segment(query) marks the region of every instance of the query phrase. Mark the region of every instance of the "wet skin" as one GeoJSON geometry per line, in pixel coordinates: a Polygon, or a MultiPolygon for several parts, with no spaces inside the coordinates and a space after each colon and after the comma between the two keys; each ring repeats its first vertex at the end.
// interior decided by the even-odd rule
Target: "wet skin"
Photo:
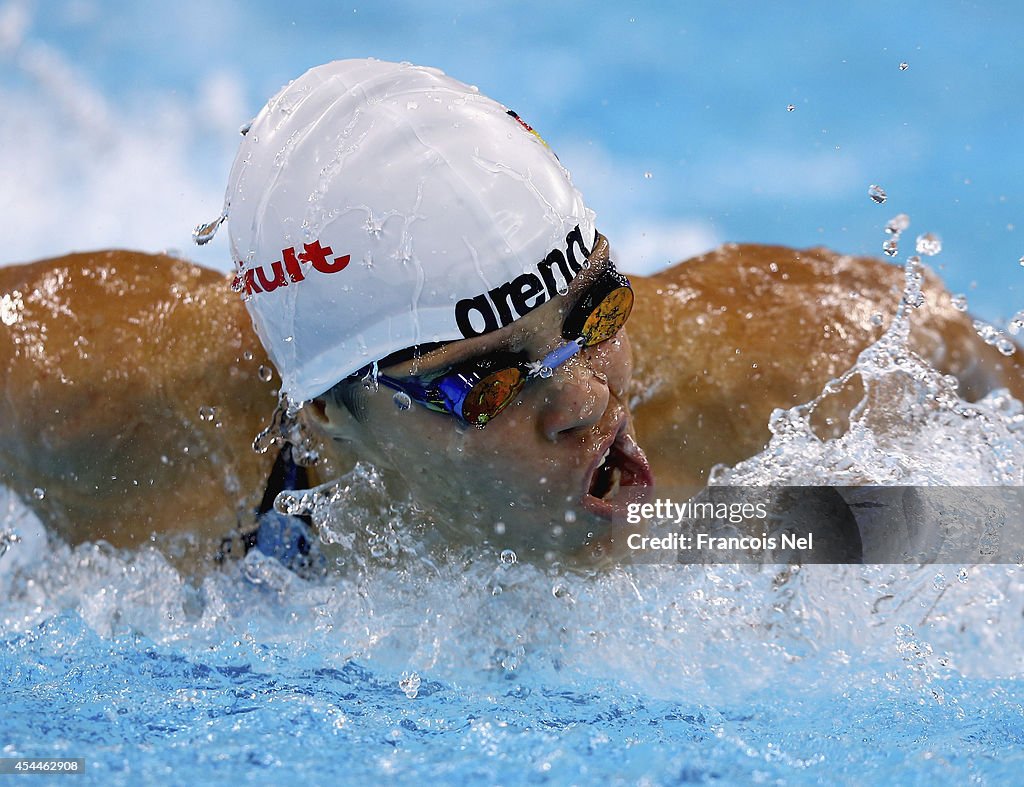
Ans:
{"type": "MultiPolygon", "coordinates": [[[[609,439],[625,447],[631,405],[633,429],[653,468],[659,496],[699,486],[714,463],[731,464],[757,453],[767,441],[770,411],[810,400],[883,330],[870,320],[877,311],[888,325],[902,290],[902,269],[877,260],[839,256],[829,251],[732,244],[651,277],[631,277],[637,301],[627,328],[614,339],[586,350],[547,380],[530,381],[516,403],[484,429],[459,430],[452,419],[415,406],[400,413],[387,389],[358,397],[359,420],[326,398],[303,411],[310,426],[326,438],[322,479],[344,471],[361,455],[391,468],[392,493],[404,485],[422,505],[463,514],[453,529],[469,537],[491,535],[496,521],[503,521],[510,539],[571,550],[608,513],[584,495],[609,439]]],[[[139,545],[155,534],[186,530],[213,541],[238,523],[249,524],[274,456],[251,452],[252,437],[270,420],[277,378],[262,382],[257,369],[268,363],[239,300],[222,274],[158,255],[119,251],[80,254],[0,269],[0,477],[46,524],[71,542],[103,538],[118,546],[139,545]],[[204,407],[214,407],[213,421],[200,416],[204,407]]],[[[914,314],[913,347],[942,371],[959,376],[966,399],[1003,385],[1024,399],[1024,375],[1018,353],[1008,359],[976,337],[969,316],[955,310],[937,278],[928,278],[925,305],[914,314]]],[[[421,367],[502,346],[539,358],[557,343],[566,304],[553,301],[502,332],[421,360],[421,367]]]]}

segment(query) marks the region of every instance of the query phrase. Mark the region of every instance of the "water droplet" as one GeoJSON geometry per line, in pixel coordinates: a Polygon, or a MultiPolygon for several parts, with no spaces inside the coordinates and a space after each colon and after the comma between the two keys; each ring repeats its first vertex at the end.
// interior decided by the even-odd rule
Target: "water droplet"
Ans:
{"type": "Polygon", "coordinates": [[[1008,326],[1010,333],[1017,335],[1024,327],[1024,310],[1021,310],[1012,317],[1008,326]]]}
{"type": "Polygon", "coordinates": [[[32,493],[34,497],[38,500],[44,499],[45,495],[45,489],[38,487],[34,488],[32,493]]]}
{"type": "Polygon", "coordinates": [[[905,71],[909,68],[909,64],[905,61],[899,63],[899,70],[904,71],[905,71]]]}
{"type": "Polygon", "coordinates": [[[200,420],[208,422],[214,420],[216,414],[215,412],[215,408],[210,406],[203,406],[199,408],[199,416],[200,420]]]}
{"type": "Polygon", "coordinates": [[[394,394],[393,401],[397,408],[402,411],[406,411],[410,409],[412,405],[412,400],[409,394],[408,394],[403,391],[399,391],[394,394]]]}
{"type": "Polygon", "coordinates": [[[787,112],[792,112],[795,110],[796,106],[793,104],[788,104],[786,108],[787,112]]]}
{"type": "Polygon", "coordinates": [[[508,671],[514,671],[520,666],[525,655],[525,648],[521,645],[516,647],[510,652],[506,653],[501,659],[500,663],[502,668],[508,671]]]}
{"type": "Polygon", "coordinates": [[[1021,256],[1019,260],[1019,264],[1023,267],[1024,267],[1024,256],[1021,256]]]}
{"type": "Polygon", "coordinates": [[[898,242],[894,239],[888,239],[882,243],[883,252],[888,256],[892,257],[898,255],[898,242]]]}
{"type": "Polygon", "coordinates": [[[973,320],[973,326],[976,332],[985,343],[991,346],[998,346],[1001,340],[1005,338],[1001,332],[993,326],[980,320],[973,320]]]}
{"type": "Polygon", "coordinates": [[[946,581],[944,576],[941,572],[937,573],[933,579],[932,585],[935,590],[940,590],[944,586],[946,581]]]}
{"type": "Polygon", "coordinates": [[[416,699],[421,683],[421,679],[416,672],[409,673],[403,672],[399,684],[400,689],[404,692],[408,699],[416,699]]]}
{"type": "Polygon", "coordinates": [[[576,512],[572,510],[566,510],[564,514],[564,521],[569,524],[571,524],[575,522],[577,518],[576,512]]]}
{"type": "Polygon", "coordinates": [[[885,191],[881,186],[875,184],[869,185],[868,193],[869,197],[877,204],[881,204],[885,202],[887,198],[887,195],[885,191]]]}
{"type": "Polygon", "coordinates": [[[653,173],[650,171],[645,171],[643,175],[644,179],[648,179],[649,180],[653,178],[653,173]]]}
{"type": "Polygon", "coordinates": [[[375,220],[372,215],[368,217],[364,226],[368,234],[373,237],[379,237],[382,231],[382,227],[381,223],[375,220]]]}
{"type": "Polygon", "coordinates": [[[548,379],[552,377],[553,373],[552,368],[545,366],[540,368],[538,372],[538,376],[544,379],[548,379]]]}
{"type": "Polygon", "coordinates": [[[556,598],[566,598],[569,594],[569,589],[563,582],[556,582],[552,587],[552,595],[556,598]]]}
{"type": "Polygon", "coordinates": [[[0,558],[8,551],[8,548],[22,542],[21,536],[16,532],[9,530],[5,530],[0,532],[0,558]]]}
{"type": "Polygon", "coordinates": [[[499,521],[494,524],[494,532],[498,535],[504,535],[506,531],[506,527],[505,522],[499,521]]]}
{"type": "Polygon", "coordinates": [[[962,567],[957,571],[957,579],[960,583],[965,584],[968,580],[968,573],[966,569],[962,567]]]}
{"type": "Polygon", "coordinates": [[[563,283],[559,283],[556,288],[558,295],[564,296],[568,294],[569,289],[568,285],[563,283]]]}
{"type": "Polygon", "coordinates": [[[777,263],[773,262],[772,261],[769,265],[769,269],[771,273],[776,273],[779,271],[779,267],[777,263]]]}
{"type": "Polygon", "coordinates": [[[500,562],[505,565],[512,565],[518,562],[518,557],[515,551],[510,549],[505,549],[500,554],[500,562]]]}
{"type": "Polygon", "coordinates": [[[941,252],[942,248],[941,239],[932,233],[926,233],[917,237],[916,242],[916,249],[918,253],[928,256],[934,256],[941,252]]]}
{"type": "Polygon", "coordinates": [[[1005,356],[1009,357],[1015,353],[1017,348],[1013,341],[1006,337],[1001,337],[996,343],[996,349],[1005,356]]]}
{"type": "Polygon", "coordinates": [[[268,382],[272,379],[273,375],[273,370],[269,367],[265,365],[260,365],[257,372],[257,375],[260,380],[264,382],[268,382]]]}
{"type": "Polygon", "coordinates": [[[253,356],[252,352],[247,350],[243,352],[243,359],[247,361],[249,361],[253,360],[253,356]]]}
{"type": "Polygon", "coordinates": [[[227,213],[225,212],[214,220],[205,224],[198,225],[193,231],[192,236],[194,242],[198,245],[204,245],[213,239],[220,225],[227,218],[227,213]]]}
{"type": "Polygon", "coordinates": [[[304,504],[303,500],[290,491],[281,491],[275,498],[273,502],[274,510],[281,514],[290,515],[300,515],[308,513],[309,506],[304,504]]]}
{"type": "Polygon", "coordinates": [[[870,321],[872,325],[877,327],[883,324],[884,319],[882,313],[875,313],[870,316],[870,321]]]}
{"type": "Polygon", "coordinates": [[[961,293],[960,294],[956,294],[951,297],[951,306],[958,311],[963,312],[967,311],[968,307],[967,296],[961,293]]]}
{"type": "Polygon", "coordinates": [[[885,231],[890,234],[899,235],[910,226],[910,220],[908,214],[902,213],[895,216],[888,221],[885,227],[885,231]]]}
{"type": "Polygon", "coordinates": [[[294,341],[294,336],[290,335],[283,338],[285,343],[290,343],[294,341]]]}
{"type": "Polygon", "coordinates": [[[251,128],[254,120],[250,120],[240,126],[239,131],[240,135],[244,136],[247,135],[251,128]]]}
{"type": "Polygon", "coordinates": [[[379,390],[378,373],[378,368],[375,361],[370,370],[361,380],[362,387],[366,390],[375,393],[379,390]]]}

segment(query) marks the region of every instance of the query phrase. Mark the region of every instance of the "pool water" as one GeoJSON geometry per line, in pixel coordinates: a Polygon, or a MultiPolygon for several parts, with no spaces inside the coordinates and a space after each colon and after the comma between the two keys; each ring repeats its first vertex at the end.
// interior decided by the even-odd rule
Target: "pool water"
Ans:
{"type": "Polygon", "coordinates": [[[753,566],[634,567],[588,578],[480,557],[471,564],[391,568],[357,582],[293,580],[277,587],[252,583],[239,566],[190,585],[154,549],[123,555],[92,545],[45,550],[31,570],[5,576],[0,667],[4,689],[3,756],[85,756],[90,780],[125,783],[230,779],[252,783],[395,782],[520,783],[616,782],[849,783],[1011,782],[1024,765],[1021,604],[1024,576],[1018,566],[950,567],[812,566],[783,570],[753,566]]]}

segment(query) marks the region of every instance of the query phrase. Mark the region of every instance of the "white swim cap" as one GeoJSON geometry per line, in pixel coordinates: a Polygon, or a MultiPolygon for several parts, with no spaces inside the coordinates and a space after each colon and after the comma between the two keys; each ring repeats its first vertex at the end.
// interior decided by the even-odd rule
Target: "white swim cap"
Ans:
{"type": "Polygon", "coordinates": [[[226,199],[231,251],[239,270],[234,285],[246,301],[256,331],[282,378],[282,390],[296,401],[311,399],[367,364],[413,345],[471,337],[503,327],[565,290],[596,243],[594,216],[545,142],[513,112],[435,69],[369,60],[345,60],[313,68],[269,100],[245,134],[230,175],[226,199]]]}

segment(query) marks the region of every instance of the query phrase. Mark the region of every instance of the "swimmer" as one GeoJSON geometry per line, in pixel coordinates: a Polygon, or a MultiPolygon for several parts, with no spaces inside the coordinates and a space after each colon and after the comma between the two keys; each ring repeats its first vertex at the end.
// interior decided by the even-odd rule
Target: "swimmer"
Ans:
{"type": "MultiPolygon", "coordinates": [[[[225,211],[235,274],[224,276],[171,257],[123,251],[78,254],[0,269],[0,479],[68,542],[103,539],[116,546],[136,546],[178,531],[196,534],[204,545],[219,544],[227,531],[271,553],[270,532],[291,556],[309,548],[273,514],[276,492],[327,483],[363,459],[381,469],[391,494],[407,494],[451,540],[489,540],[500,548],[567,554],[614,549],[609,523],[631,503],[668,490],[697,489],[716,463],[734,464],[764,448],[770,411],[811,400],[873,341],[893,317],[903,284],[903,270],[878,260],[770,246],[732,244],[649,277],[630,276],[552,151],[519,115],[436,70],[374,61],[339,61],[313,69],[275,95],[246,131],[230,176],[225,211]],[[250,447],[276,407],[278,391],[303,407],[273,433],[292,438],[261,455],[250,447]],[[312,445],[320,461],[304,468],[302,454],[312,445]]],[[[958,376],[962,395],[973,400],[998,386],[1024,397],[1021,363],[984,344],[935,277],[927,276],[924,305],[914,314],[911,346],[941,371],[958,376]]]]}

